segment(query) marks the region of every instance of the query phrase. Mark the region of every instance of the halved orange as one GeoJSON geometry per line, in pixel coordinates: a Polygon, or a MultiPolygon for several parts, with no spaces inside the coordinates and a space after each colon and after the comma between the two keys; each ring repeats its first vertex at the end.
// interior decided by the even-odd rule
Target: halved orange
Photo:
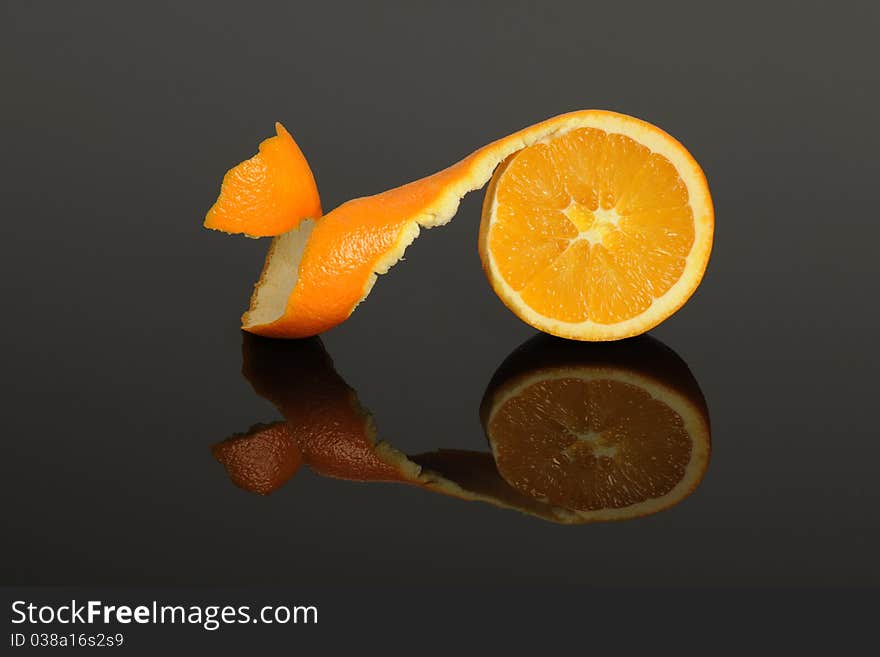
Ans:
{"type": "Polygon", "coordinates": [[[303,337],[318,334],[343,322],[369,293],[378,275],[388,272],[423,229],[446,224],[455,214],[462,196],[485,185],[500,163],[505,162],[487,194],[479,244],[485,270],[495,291],[518,316],[541,330],[582,340],[608,340],[644,332],[675,311],[693,293],[705,270],[712,242],[714,215],[705,176],[687,150],[659,128],[634,118],[603,110],[585,110],[555,117],[487,145],[456,164],[433,175],[377,195],[349,201],[316,221],[300,208],[300,199],[262,191],[270,186],[228,185],[230,198],[239,188],[256,197],[243,207],[271,207],[270,219],[261,226],[256,213],[246,213],[249,234],[276,234],[296,217],[297,226],[273,239],[249,309],[242,319],[244,330],[269,337],[303,337]]]}
{"type": "Polygon", "coordinates": [[[573,512],[583,522],[619,520],[652,514],[679,503],[697,488],[708,466],[710,447],[709,415],[701,391],[686,365],[670,350],[647,336],[608,345],[587,345],[540,335],[512,354],[492,379],[481,407],[481,417],[500,476],[521,494],[573,512]]]}
{"type": "Polygon", "coordinates": [[[228,171],[223,180],[219,197],[206,216],[205,227],[229,233],[242,233],[251,237],[274,236],[295,228],[306,218],[316,219],[321,216],[321,205],[316,183],[311,168],[296,142],[280,123],[275,123],[276,135],[260,143],[258,154],[228,171]]]}
{"type": "Polygon", "coordinates": [[[495,292],[520,319],[549,334],[582,340],[612,340],[644,333],[674,313],[693,293],[706,270],[713,236],[713,211],[705,178],[694,160],[679,143],[655,127],[628,117],[610,116],[526,147],[512,156],[495,172],[484,202],[479,247],[484,269],[495,292]]]}

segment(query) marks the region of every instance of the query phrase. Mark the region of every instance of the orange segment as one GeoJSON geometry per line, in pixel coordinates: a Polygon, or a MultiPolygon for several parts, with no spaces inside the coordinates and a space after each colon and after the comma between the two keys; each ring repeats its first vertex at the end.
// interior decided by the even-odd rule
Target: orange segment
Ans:
{"type": "Polygon", "coordinates": [[[633,175],[632,183],[615,204],[620,214],[624,216],[644,210],[652,210],[688,207],[688,189],[675,167],[663,155],[651,154],[644,168],[633,175]]]}
{"type": "MultiPolygon", "coordinates": [[[[514,289],[520,290],[528,284],[535,274],[550,266],[565,252],[569,245],[569,240],[563,237],[555,236],[551,233],[546,237],[540,236],[535,229],[521,227],[512,222],[500,228],[495,236],[496,241],[505,252],[518,255],[518,257],[499,259],[499,268],[504,271],[506,278],[514,289]]],[[[533,219],[534,223],[540,221],[549,229],[554,222],[561,225],[557,235],[568,229],[570,222],[560,213],[547,214],[533,219]]]]}
{"type": "Polygon", "coordinates": [[[443,225],[453,217],[463,196],[491,179],[480,230],[480,250],[484,268],[494,290],[519,317],[546,332],[585,340],[608,340],[641,333],[668,317],[693,293],[708,262],[714,222],[711,201],[703,173],[688,152],[664,131],[632,117],[600,110],[585,110],[555,117],[487,145],[456,164],[433,175],[377,195],[348,201],[315,222],[305,222],[280,235],[282,222],[263,222],[260,234],[276,234],[248,310],[242,318],[244,330],[269,337],[305,337],[323,332],[345,321],[370,291],[378,275],[388,272],[423,228],[443,225]],[[624,231],[648,243],[633,251],[633,244],[613,236],[624,231]],[[634,262],[644,261],[637,272],[623,272],[634,262]],[[607,252],[597,257],[595,246],[601,243],[607,252]],[[582,245],[571,248],[577,240],[588,240],[589,250],[582,245]]]}
{"type": "Polygon", "coordinates": [[[584,241],[577,240],[570,243],[562,254],[543,268],[536,268],[527,279],[527,283],[519,290],[520,296],[538,312],[570,322],[580,322],[586,320],[588,312],[587,289],[582,283],[590,277],[590,246],[584,241]]]}
{"type": "Polygon", "coordinates": [[[231,233],[242,233],[254,237],[277,235],[295,228],[306,218],[316,219],[321,216],[321,204],[313,173],[301,150],[291,136],[280,123],[276,123],[276,136],[267,139],[260,144],[258,154],[233,168],[224,177],[219,198],[207,214],[204,225],[209,228],[231,233]]]}

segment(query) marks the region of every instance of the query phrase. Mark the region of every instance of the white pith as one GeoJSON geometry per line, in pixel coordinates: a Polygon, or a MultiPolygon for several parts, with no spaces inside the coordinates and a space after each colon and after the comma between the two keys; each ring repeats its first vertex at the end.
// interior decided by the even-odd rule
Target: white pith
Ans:
{"type": "Polygon", "coordinates": [[[262,277],[255,287],[250,309],[242,318],[243,328],[272,322],[279,316],[276,309],[281,308],[281,315],[298,280],[299,264],[311,233],[315,225],[315,220],[305,219],[295,229],[273,238],[262,277]]]}

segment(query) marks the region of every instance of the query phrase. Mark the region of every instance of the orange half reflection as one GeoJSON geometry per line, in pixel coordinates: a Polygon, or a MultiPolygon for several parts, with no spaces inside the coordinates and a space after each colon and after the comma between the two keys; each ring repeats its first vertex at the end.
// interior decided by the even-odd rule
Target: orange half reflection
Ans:
{"type": "Polygon", "coordinates": [[[338,375],[319,338],[284,342],[244,334],[243,372],[258,394],[275,404],[287,422],[261,426],[216,445],[213,452],[237,486],[265,495],[289,480],[300,461],[321,475],[350,480],[406,483],[454,497],[513,509],[554,522],[572,524],[625,519],[648,515],[679,503],[697,488],[708,466],[710,443],[708,412],[702,393],[684,362],[664,344],[646,336],[614,343],[579,343],[538,334],[512,353],[497,370],[484,395],[479,413],[491,451],[442,450],[410,457],[378,438],[372,415],[360,405],[356,392],[338,375]]]}

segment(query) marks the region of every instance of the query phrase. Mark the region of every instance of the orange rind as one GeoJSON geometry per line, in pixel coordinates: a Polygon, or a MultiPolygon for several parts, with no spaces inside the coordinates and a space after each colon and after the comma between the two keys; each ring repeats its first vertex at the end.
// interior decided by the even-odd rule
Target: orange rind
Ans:
{"type": "Polygon", "coordinates": [[[224,176],[219,197],[207,214],[204,227],[228,233],[240,233],[252,237],[274,236],[297,228],[304,219],[321,217],[321,204],[314,175],[304,155],[292,137],[280,123],[275,123],[276,135],[260,143],[258,154],[234,167],[224,176]]]}

